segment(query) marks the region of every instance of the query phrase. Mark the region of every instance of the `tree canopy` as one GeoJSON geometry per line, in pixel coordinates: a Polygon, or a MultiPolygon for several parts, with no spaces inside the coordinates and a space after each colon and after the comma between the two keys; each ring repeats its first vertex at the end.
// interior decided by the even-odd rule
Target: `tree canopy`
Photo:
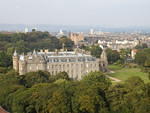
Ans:
{"type": "Polygon", "coordinates": [[[123,83],[115,85],[112,85],[110,80],[101,72],[91,72],[84,77],[81,81],[72,80],[68,77],[67,73],[63,72],[56,75],[51,75],[47,72],[40,71],[36,72],[28,73],[24,76],[20,76],[13,71],[9,71],[9,72],[0,76],[0,105],[4,108],[10,112],[15,113],[142,113],[149,113],[150,93],[150,87],[149,89],[150,83],[146,84],[138,77],[133,77],[129,79],[123,83]]]}

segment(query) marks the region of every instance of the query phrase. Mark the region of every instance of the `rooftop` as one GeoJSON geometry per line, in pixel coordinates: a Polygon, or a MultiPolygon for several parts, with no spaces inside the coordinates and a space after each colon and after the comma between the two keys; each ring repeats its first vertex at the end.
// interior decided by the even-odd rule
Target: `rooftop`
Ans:
{"type": "Polygon", "coordinates": [[[0,113],[10,113],[5,110],[0,106],[0,113]]]}
{"type": "Polygon", "coordinates": [[[68,52],[68,51],[64,52],[37,52],[38,55],[46,55],[50,58],[56,57],[54,58],[65,57],[91,57],[91,55],[89,55],[82,53],[77,53],[73,51],[68,52]]]}
{"type": "MultiPolygon", "coordinates": [[[[90,55],[83,53],[81,53],[73,51],[57,52],[58,51],[54,52],[47,52],[49,51],[44,52],[46,51],[42,52],[44,51],[38,52],[34,51],[32,54],[31,52],[25,57],[29,60],[37,59],[41,61],[52,62],[83,62],[94,61],[98,60],[96,58],[90,55]]],[[[24,60],[25,56],[24,55],[20,55],[20,60],[24,60]]]]}

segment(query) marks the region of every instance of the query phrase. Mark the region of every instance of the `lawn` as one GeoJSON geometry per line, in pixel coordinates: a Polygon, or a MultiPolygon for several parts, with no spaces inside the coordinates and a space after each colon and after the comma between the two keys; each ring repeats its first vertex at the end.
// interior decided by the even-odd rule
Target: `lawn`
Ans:
{"type": "Polygon", "coordinates": [[[150,82],[150,80],[148,78],[148,74],[143,72],[140,72],[142,71],[138,68],[123,68],[119,66],[115,65],[111,65],[110,64],[109,69],[115,72],[108,75],[110,75],[111,76],[119,79],[123,81],[127,80],[128,78],[134,76],[138,76],[139,77],[147,83],[148,82],[150,82]]]}
{"type": "Polygon", "coordinates": [[[108,65],[108,68],[113,71],[121,70],[123,68],[121,66],[117,65],[108,65]]]}

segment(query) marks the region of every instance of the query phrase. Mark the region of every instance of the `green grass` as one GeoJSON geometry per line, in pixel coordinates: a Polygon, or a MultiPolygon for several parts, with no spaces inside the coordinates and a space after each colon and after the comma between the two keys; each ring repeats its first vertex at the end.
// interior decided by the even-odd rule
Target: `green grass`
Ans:
{"type": "Polygon", "coordinates": [[[122,67],[118,65],[108,65],[108,67],[109,69],[114,71],[122,69],[122,67]]]}
{"type": "Polygon", "coordinates": [[[148,82],[150,82],[150,80],[148,78],[148,73],[140,72],[142,71],[138,68],[123,68],[120,66],[114,65],[110,65],[109,68],[111,70],[115,72],[108,75],[110,75],[111,76],[119,79],[123,81],[124,81],[133,76],[138,76],[139,77],[147,83],[148,82]]]}

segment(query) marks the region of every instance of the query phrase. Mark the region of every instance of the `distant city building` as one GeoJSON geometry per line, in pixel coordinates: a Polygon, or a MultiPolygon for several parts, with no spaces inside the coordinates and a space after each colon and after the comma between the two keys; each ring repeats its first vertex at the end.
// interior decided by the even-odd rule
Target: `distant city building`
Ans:
{"type": "Polygon", "coordinates": [[[93,35],[94,33],[94,29],[90,29],[90,33],[88,34],[93,35]]]}
{"type": "Polygon", "coordinates": [[[104,32],[98,31],[94,31],[94,29],[90,29],[90,31],[88,35],[91,36],[99,36],[104,34],[104,32]]]}
{"type": "Polygon", "coordinates": [[[79,41],[83,41],[84,40],[84,36],[83,33],[71,33],[70,32],[69,37],[73,42],[74,40],[75,45],[79,45],[78,44],[79,41]]]}
{"type": "Polygon", "coordinates": [[[57,38],[60,38],[67,35],[60,29],[58,33],[56,35],[57,38]]]}
{"type": "Polygon", "coordinates": [[[64,35],[63,31],[60,29],[59,33],[60,35],[64,35]]]}
{"type": "Polygon", "coordinates": [[[77,50],[69,52],[68,51],[58,52],[59,51],[54,52],[50,52],[47,50],[42,50],[39,52],[34,51],[33,53],[28,53],[27,55],[21,54],[23,55],[18,55],[16,51],[14,52],[13,59],[13,69],[17,71],[21,75],[23,75],[27,73],[28,72],[34,72],[40,70],[47,71],[54,75],[60,72],[64,72],[64,71],[68,73],[69,77],[74,79],[81,80],[83,76],[92,71],[97,71],[102,70],[100,71],[106,72],[107,70],[107,64],[108,66],[107,58],[105,50],[104,49],[101,55],[101,58],[97,59],[98,58],[93,57],[89,54],[87,54],[82,50],[75,49],[77,50]]]}
{"type": "Polygon", "coordinates": [[[29,32],[28,28],[25,28],[25,33],[28,33],[29,32]]]}
{"type": "Polygon", "coordinates": [[[131,40],[133,41],[127,40],[113,40],[109,41],[103,40],[98,40],[98,44],[101,45],[106,46],[114,50],[118,50],[119,52],[120,49],[124,49],[128,48],[132,49],[133,48],[140,43],[139,42],[138,40],[131,40]]]}

